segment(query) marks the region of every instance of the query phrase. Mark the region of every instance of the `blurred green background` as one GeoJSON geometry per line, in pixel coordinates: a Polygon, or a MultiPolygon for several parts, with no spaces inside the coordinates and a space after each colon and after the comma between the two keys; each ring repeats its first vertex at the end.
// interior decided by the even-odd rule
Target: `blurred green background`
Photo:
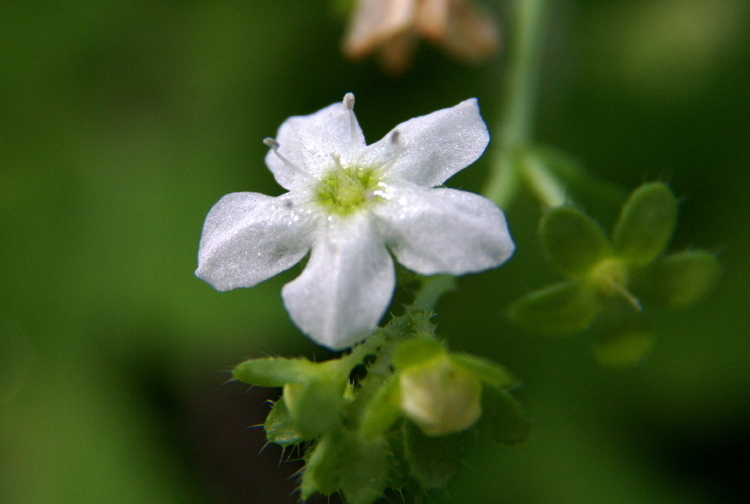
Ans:
{"type": "MultiPolygon", "coordinates": [[[[401,121],[477,96],[490,127],[497,128],[504,56],[481,68],[465,68],[423,44],[410,73],[398,78],[384,76],[373,62],[348,63],[338,53],[345,23],[324,0],[7,1],[0,3],[0,501],[5,504],[60,503],[293,503],[295,462],[282,463],[279,447],[264,447],[262,430],[245,428],[263,421],[271,391],[226,383],[228,368],[246,358],[274,354],[326,357],[290,324],[280,304],[279,289],[300,271],[296,268],[253,289],[219,294],[192,275],[204,215],[223,194],[236,191],[282,193],[262,161],[267,149],[261,142],[289,116],[313,112],[353,91],[361,124],[371,143],[401,121]]],[[[726,274],[708,298],[689,312],[649,314],[659,336],[651,356],[637,368],[613,371],[597,366],[587,336],[553,340],[524,334],[508,323],[503,310],[513,298],[556,278],[540,257],[535,233],[540,204],[523,200],[507,211],[519,250],[505,268],[460,280],[460,292],[447,295],[439,306],[437,322],[453,348],[481,354],[502,362],[525,381],[517,394],[535,422],[531,439],[520,447],[476,446],[469,450],[464,471],[435,502],[520,503],[741,503],[750,493],[750,212],[750,4],[744,0],[582,1],[555,2],[549,17],[536,131],[538,140],[573,154],[594,174],[631,189],[644,181],[666,179],[683,202],[674,248],[701,247],[720,252],[726,274]]],[[[489,155],[448,182],[452,186],[479,191],[488,171],[489,155]]]]}

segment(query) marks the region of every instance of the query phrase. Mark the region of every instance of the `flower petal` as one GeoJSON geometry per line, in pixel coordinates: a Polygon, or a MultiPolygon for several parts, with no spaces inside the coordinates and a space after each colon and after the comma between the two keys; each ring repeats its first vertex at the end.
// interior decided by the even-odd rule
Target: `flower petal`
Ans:
{"type": "Polygon", "coordinates": [[[361,58],[372,52],[380,45],[384,43],[389,39],[407,30],[413,21],[415,6],[415,1],[391,0],[360,0],[357,4],[356,9],[351,21],[344,45],[344,51],[347,56],[354,58],[361,58]]]}
{"type": "Polygon", "coordinates": [[[400,184],[389,187],[387,196],[391,201],[373,207],[376,214],[386,222],[383,227],[389,230],[388,245],[398,261],[408,268],[420,274],[427,275],[446,273],[457,275],[494,268],[506,261],[513,253],[515,246],[510,236],[503,212],[489,200],[473,193],[446,188],[428,189],[409,184],[400,184]]]}
{"type": "Polygon", "coordinates": [[[340,101],[310,115],[289,117],[280,127],[276,139],[279,145],[278,153],[271,148],[265,159],[267,165],[280,185],[289,190],[299,189],[309,186],[311,180],[305,174],[318,180],[325,171],[335,166],[334,155],[339,157],[344,165],[349,162],[352,150],[359,151],[365,146],[364,136],[352,110],[340,101]]]}
{"type": "Polygon", "coordinates": [[[480,115],[477,100],[473,97],[453,107],[437,111],[427,115],[411,119],[399,125],[381,140],[370,146],[363,153],[362,158],[373,159],[375,163],[381,163],[388,158],[392,159],[385,172],[388,177],[401,178],[419,185],[431,187],[439,185],[456,173],[472,163],[482,155],[489,141],[489,134],[486,126],[480,115]]]}
{"type": "Polygon", "coordinates": [[[275,198],[261,194],[245,192],[228,194],[217,202],[207,216],[200,241],[198,269],[195,274],[221,292],[240,287],[251,287],[289,268],[301,260],[308,251],[312,242],[310,234],[313,228],[312,219],[295,211],[289,193],[275,198]]]}
{"type": "Polygon", "coordinates": [[[297,326],[319,344],[335,350],[347,348],[366,336],[374,329],[389,305],[395,285],[395,274],[392,260],[374,227],[368,214],[362,213],[356,215],[329,219],[327,227],[313,246],[310,259],[302,274],[295,280],[284,286],[282,295],[286,309],[297,326]]]}

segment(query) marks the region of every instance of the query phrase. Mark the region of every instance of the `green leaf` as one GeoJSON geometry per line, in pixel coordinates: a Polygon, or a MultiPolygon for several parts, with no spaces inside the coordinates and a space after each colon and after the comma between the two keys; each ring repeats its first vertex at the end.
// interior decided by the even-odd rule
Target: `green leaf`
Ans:
{"type": "Polygon", "coordinates": [[[632,264],[639,265],[644,265],[651,262],[664,252],[671,238],[677,220],[678,208],[678,202],[668,187],[662,183],[648,183],[635,190],[623,207],[621,214],[613,235],[613,242],[615,253],[632,264]]]}
{"type": "Polygon", "coordinates": [[[543,247],[552,265],[565,275],[572,278],[579,278],[586,274],[590,269],[610,253],[610,246],[604,231],[598,223],[579,210],[569,206],[563,206],[552,209],[542,218],[539,231],[543,247]]]}
{"type": "Polygon", "coordinates": [[[638,364],[651,350],[654,344],[655,339],[652,333],[637,331],[632,331],[603,339],[597,342],[594,349],[597,361],[603,366],[610,367],[626,367],[638,364]]]}
{"type": "Polygon", "coordinates": [[[652,266],[636,273],[633,285],[633,290],[637,289],[645,302],[660,306],[671,308],[685,308],[695,303],[709,291],[721,274],[721,265],[714,254],[703,250],[681,252],[665,257],[652,266]]]}
{"type": "Polygon", "coordinates": [[[518,380],[504,367],[487,359],[468,354],[458,353],[452,353],[449,358],[455,363],[469,370],[480,380],[485,384],[497,388],[503,388],[512,386],[517,384],[518,380]]]}
{"type": "Polygon", "coordinates": [[[267,441],[282,446],[287,446],[299,444],[307,439],[295,426],[290,414],[282,397],[274,403],[263,425],[266,435],[267,441]]]}
{"type": "Polygon", "coordinates": [[[293,359],[269,357],[248,360],[235,367],[233,371],[233,378],[248,384],[265,387],[281,387],[288,383],[304,382],[310,375],[315,373],[316,364],[306,359],[301,358],[293,359]]]}
{"type": "Polygon", "coordinates": [[[466,433],[454,434],[438,437],[427,436],[417,427],[409,422],[404,422],[403,430],[404,450],[404,455],[409,465],[411,475],[424,489],[434,489],[442,487],[453,478],[460,468],[465,442],[466,433]]]}
{"type": "Polygon", "coordinates": [[[496,441],[506,444],[517,444],[523,442],[528,438],[531,428],[531,423],[520,403],[506,391],[494,389],[486,389],[483,398],[483,417],[478,427],[480,431],[490,430],[493,437],[496,441]]]}
{"type": "Polygon", "coordinates": [[[589,327],[595,317],[600,311],[601,305],[595,289],[588,283],[574,280],[547,287],[543,289],[531,292],[517,301],[511,306],[509,314],[512,320],[522,327],[530,331],[551,335],[565,335],[583,331],[589,327]]]}

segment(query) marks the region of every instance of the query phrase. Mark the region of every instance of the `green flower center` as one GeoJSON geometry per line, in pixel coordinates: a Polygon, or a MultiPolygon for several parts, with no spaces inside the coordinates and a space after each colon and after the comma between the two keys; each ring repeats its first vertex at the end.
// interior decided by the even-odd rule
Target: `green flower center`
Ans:
{"type": "Polygon", "coordinates": [[[640,302],[628,289],[628,270],[626,265],[622,260],[615,258],[605,258],[592,268],[589,274],[592,281],[598,288],[600,292],[607,296],[612,296],[614,295],[622,297],[638,311],[642,310],[640,302]]]}
{"type": "Polygon", "coordinates": [[[377,194],[381,181],[376,169],[359,167],[342,167],[337,161],[337,166],[323,177],[318,183],[315,192],[315,200],[330,212],[342,215],[350,214],[383,198],[377,194]]]}

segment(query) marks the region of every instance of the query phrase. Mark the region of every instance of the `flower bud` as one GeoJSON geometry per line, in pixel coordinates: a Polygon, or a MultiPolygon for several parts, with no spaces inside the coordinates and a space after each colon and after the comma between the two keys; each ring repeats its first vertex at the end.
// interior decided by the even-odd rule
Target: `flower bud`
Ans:
{"type": "Polygon", "coordinates": [[[472,372],[457,364],[447,355],[441,355],[424,363],[407,368],[400,374],[401,408],[404,415],[415,424],[426,434],[432,436],[441,436],[462,431],[473,425],[481,415],[481,400],[482,386],[480,381],[472,372]]]}

